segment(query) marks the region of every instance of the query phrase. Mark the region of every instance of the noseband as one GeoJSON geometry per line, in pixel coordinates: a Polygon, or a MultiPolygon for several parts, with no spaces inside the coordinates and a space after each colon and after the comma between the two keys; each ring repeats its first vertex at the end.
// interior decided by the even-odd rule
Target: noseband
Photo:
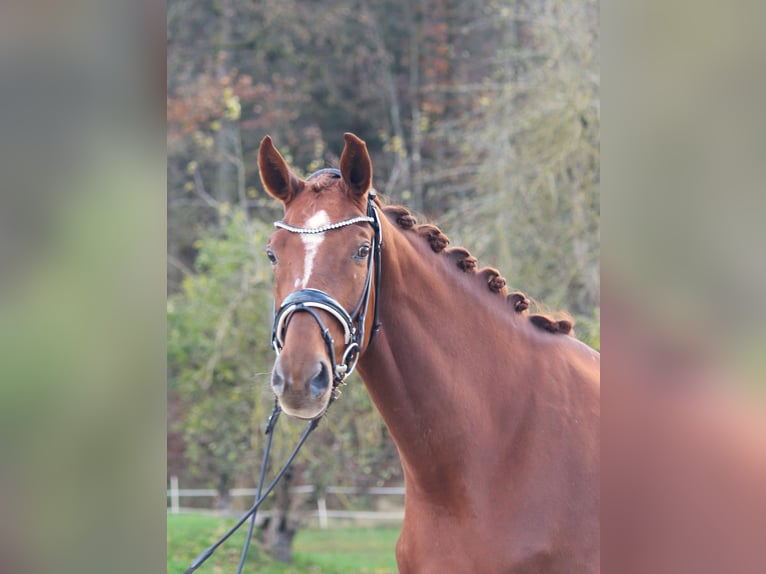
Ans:
{"type": "MultiPolygon", "coordinates": [[[[272,335],[272,346],[278,356],[283,347],[287,328],[293,315],[298,312],[305,312],[312,316],[320,328],[333,368],[333,389],[337,388],[354,370],[361,354],[365,333],[365,322],[372,285],[373,265],[375,265],[375,298],[373,314],[373,328],[368,346],[372,343],[379,328],[378,320],[378,308],[381,267],[381,252],[382,234],[378,213],[374,205],[375,190],[370,189],[368,193],[367,215],[354,217],[338,222],[314,228],[294,227],[282,221],[275,222],[274,226],[296,234],[320,234],[362,222],[370,223],[374,231],[374,237],[368,259],[368,267],[363,293],[355,309],[350,313],[336,300],[332,296],[321,290],[309,288],[294,291],[286,297],[274,316],[272,335]],[[336,362],[334,341],[317,310],[325,311],[340,323],[344,334],[344,350],[340,361],[336,362]]],[[[341,175],[338,170],[326,169],[321,171],[341,175]]]]}

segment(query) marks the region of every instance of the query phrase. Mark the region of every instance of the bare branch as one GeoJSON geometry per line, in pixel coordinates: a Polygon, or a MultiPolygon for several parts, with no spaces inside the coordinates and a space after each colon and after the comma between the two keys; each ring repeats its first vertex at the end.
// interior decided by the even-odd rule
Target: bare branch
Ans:
{"type": "Polygon", "coordinates": [[[195,275],[194,271],[188,266],[180,260],[180,259],[169,253],[167,255],[167,260],[168,264],[180,271],[186,276],[191,276],[195,275]]]}
{"type": "Polygon", "coordinates": [[[197,194],[207,205],[216,209],[220,208],[220,203],[205,190],[205,186],[198,169],[195,169],[193,174],[194,180],[194,189],[197,194]]]}

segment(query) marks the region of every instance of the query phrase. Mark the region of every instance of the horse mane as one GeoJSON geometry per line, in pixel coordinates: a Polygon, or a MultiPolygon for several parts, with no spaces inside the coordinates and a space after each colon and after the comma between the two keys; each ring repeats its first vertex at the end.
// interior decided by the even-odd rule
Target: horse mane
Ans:
{"type": "Polygon", "coordinates": [[[535,327],[551,333],[558,334],[572,335],[574,323],[573,318],[566,316],[556,319],[552,315],[539,312],[529,313],[530,299],[521,291],[508,292],[507,283],[498,270],[490,267],[478,268],[478,260],[466,249],[462,247],[448,247],[450,242],[447,236],[437,227],[431,224],[418,224],[416,217],[405,207],[396,205],[381,205],[384,214],[393,220],[397,226],[404,230],[414,232],[428,243],[434,253],[443,254],[462,272],[477,275],[490,291],[504,297],[514,313],[525,316],[535,327]]]}

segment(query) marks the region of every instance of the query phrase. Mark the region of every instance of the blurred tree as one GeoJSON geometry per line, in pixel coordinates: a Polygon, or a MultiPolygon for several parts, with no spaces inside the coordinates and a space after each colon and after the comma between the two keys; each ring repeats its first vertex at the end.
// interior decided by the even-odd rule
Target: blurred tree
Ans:
{"type": "MultiPolygon", "coordinates": [[[[227,217],[223,233],[199,241],[199,254],[195,263],[195,271],[184,278],[181,292],[170,296],[168,302],[168,366],[171,390],[183,405],[182,429],[186,445],[186,457],[194,474],[212,482],[218,490],[221,507],[229,509],[228,492],[237,477],[251,469],[251,421],[257,406],[254,364],[268,364],[268,334],[261,327],[269,324],[270,302],[267,289],[271,279],[269,265],[256,255],[256,245],[265,241],[265,226],[246,222],[243,212],[238,211],[227,217]]],[[[226,211],[226,204],[221,204],[221,211],[226,211]]]]}
{"type": "Polygon", "coordinates": [[[481,107],[464,127],[464,154],[477,165],[472,192],[451,211],[450,224],[463,241],[507,273],[510,284],[553,306],[564,307],[583,318],[589,339],[595,337],[593,321],[599,302],[600,125],[598,37],[598,4],[549,0],[530,3],[521,11],[500,8],[496,16],[507,28],[511,45],[499,51],[494,75],[476,95],[481,107]],[[470,221],[461,215],[470,210],[470,221]]]}

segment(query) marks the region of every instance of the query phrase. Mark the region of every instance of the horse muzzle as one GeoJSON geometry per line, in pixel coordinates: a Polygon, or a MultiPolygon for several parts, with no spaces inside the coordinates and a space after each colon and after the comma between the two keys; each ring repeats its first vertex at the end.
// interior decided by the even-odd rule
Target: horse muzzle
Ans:
{"type": "Polygon", "coordinates": [[[275,361],[271,376],[272,388],[286,414],[304,419],[311,419],[321,415],[329,404],[333,389],[333,370],[330,357],[315,324],[307,314],[297,314],[293,320],[283,348],[275,361]]]}

